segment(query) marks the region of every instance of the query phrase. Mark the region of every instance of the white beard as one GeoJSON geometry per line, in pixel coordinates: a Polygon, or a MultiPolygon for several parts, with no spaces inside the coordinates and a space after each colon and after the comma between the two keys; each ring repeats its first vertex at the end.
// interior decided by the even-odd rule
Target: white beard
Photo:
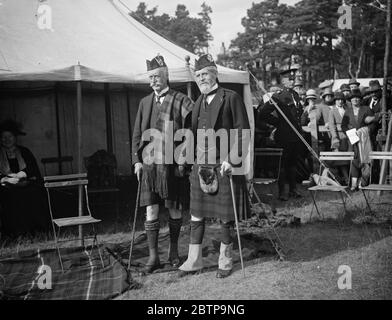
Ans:
{"type": "Polygon", "coordinates": [[[207,94],[211,91],[215,84],[211,85],[207,84],[201,84],[199,87],[200,92],[203,94],[207,94]]]}

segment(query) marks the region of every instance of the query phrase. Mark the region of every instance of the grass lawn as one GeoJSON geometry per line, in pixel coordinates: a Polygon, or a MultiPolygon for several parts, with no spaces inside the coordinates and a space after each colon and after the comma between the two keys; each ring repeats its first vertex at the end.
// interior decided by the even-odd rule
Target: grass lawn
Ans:
{"type": "MultiPolygon", "coordinates": [[[[357,192],[348,200],[347,207],[348,212],[344,217],[338,196],[322,194],[318,196],[319,209],[323,214],[324,220],[314,211],[311,215],[312,207],[311,199],[308,195],[299,200],[278,203],[278,213],[290,214],[300,218],[302,224],[298,227],[278,227],[277,231],[284,245],[286,256],[285,261],[279,261],[276,256],[269,255],[246,263],[244,279],[240,265],[236,265],[233,274],[225,279],[216,279],[214,270],[198,275],[177,279],[175,272],[155,274],[145,277],[134,274],[134,278],[143,285],[141,289],[127,292],[117,299],[195,299],[199,300],[220,299],[370,299],[392,299],[392,293],[392,206],[384,202],[392,202],[391,196],[386,195],[380,198],[372,196],[370,200],[377,203],[375,218],[371,223],[364,211],[365,203],[362,194],[357,192]],[[338,270],[342,265],[349,266],[352,272],[352,290],[339,290],[338,285],[339,275],[338,270]]],[[[24,238],[2,241],[0,245],[0,256],[20,250],[53,247],[51,235],[41,235],[31,239],[24,238]]],[[[106,221],[101,233],[101,243],[120,243],[130,240],[129,222],[129,207],[127,212],[119,217],[120,221],[116,221],[116,233],[112,232],[110,221],[106,221]]],[[[253,228],[247,231],[259,233],[260,228],[253,228]]],[[[141,216],[138,225],[141,232],[143,219],[141,216]]],[[[168,219],[163,218],[162,226],[168,219]]],[[[301,192],[306,195],[305,190],[301,192]]]]}

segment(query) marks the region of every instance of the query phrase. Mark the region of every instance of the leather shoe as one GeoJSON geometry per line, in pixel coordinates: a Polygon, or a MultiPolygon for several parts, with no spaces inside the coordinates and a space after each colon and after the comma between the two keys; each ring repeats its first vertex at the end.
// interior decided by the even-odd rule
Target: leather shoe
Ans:
{"type": "Polygon", "coordinates": [[[160,263],[155,263],[157,264],[149,265],[145,265],[141,271],[141,274],[150,274],[154,272],[156,270],[161,268],[161,267],[160,263]]]}
{"type": "Polygon", "coordinates": [[[169,259],[169,263],[172,267],[177,268],[181,265],[181,263],[179,257],[175,258],[169,259]]]}
{"type": "Polygon", "coordinates": [[[233,270],[226,270],[218,269],[216,274],[216,278],[218,278],[222,279],[227,277],[231,275],[232,271],[233,270]]]}
{"type": "Polygon", "coordinates": [[[179,270],[177,273],[177,277],[180,278],[185,277],[191,275],[197,275],[202,273],[202,269],[194,271],[187,271],[179,270]]]}

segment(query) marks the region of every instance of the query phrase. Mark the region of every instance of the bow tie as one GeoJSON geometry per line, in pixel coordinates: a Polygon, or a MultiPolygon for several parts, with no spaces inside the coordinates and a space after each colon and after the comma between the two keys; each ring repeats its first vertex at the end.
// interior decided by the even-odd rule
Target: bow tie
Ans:
{"type": "Polygon", "coordinates": [[[160,94],[159,95],[155,94],[156,98],[159,99],[166,96],[168,93],[168,91],[165,92],[160,94]]]}
{"type": "Polygon", "coordinates": [[[204,95],[205,97],[216,94],[218,89],[217,87],[215,90],[213,90],[210,92],[204,95]]]}

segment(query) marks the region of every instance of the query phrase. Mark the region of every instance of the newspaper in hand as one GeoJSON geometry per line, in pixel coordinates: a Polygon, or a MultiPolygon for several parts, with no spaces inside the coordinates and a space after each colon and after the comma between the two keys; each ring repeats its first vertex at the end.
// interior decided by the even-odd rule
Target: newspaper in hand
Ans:
{"type": "Polygon", "coordinates": [[[347,131],[346,130],[346,134],[351,144],[352,145],[357,144],[355,143],[359,142],[359,138],[357,134],[357,130],[354,128],[352,129],[351,129],[347,131]]]}

